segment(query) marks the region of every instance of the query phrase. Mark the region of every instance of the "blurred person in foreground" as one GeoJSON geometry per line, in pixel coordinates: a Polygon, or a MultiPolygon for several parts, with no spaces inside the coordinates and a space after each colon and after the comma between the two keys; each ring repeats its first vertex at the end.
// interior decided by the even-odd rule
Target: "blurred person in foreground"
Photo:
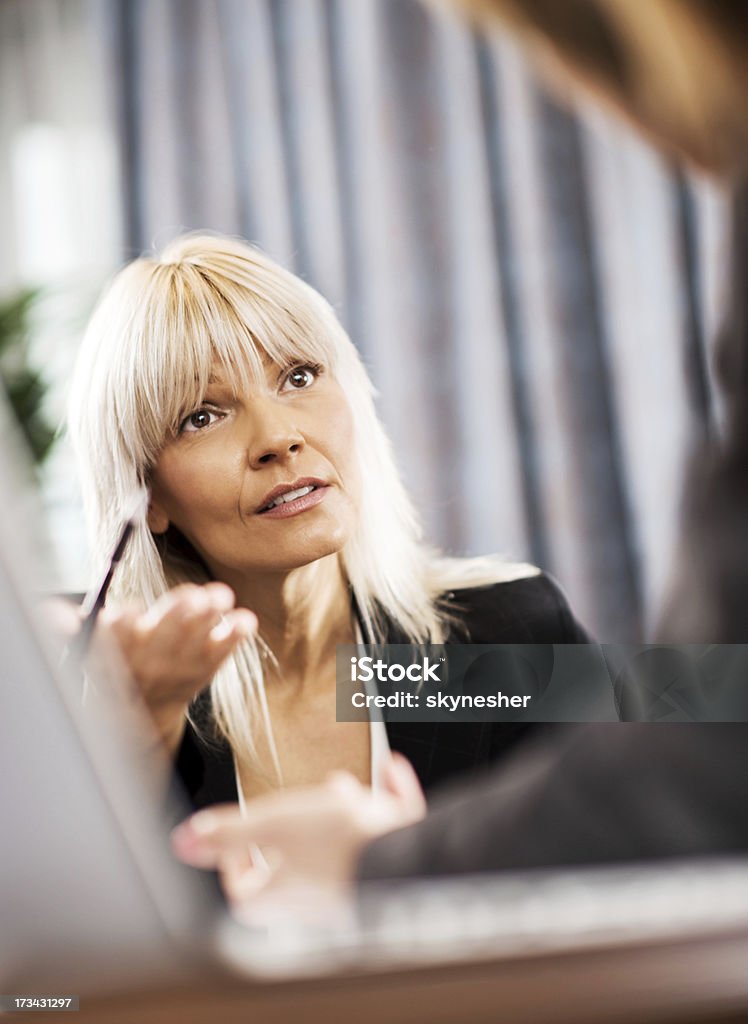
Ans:
{"type": "MultiPolygon", "coordinates": [[[[300,886],[342,895],[358,882],[371,879],[748,852],[748,725],[626,725],[584,726],[549,739],[476,784],[445,792],[422,821],[409,824],[423,813],[416,779],[405,762],[390,763],[386,792],[369,794],[350,777],[337,776],[326,786],[250,803],[243,818],[234,807],[218,808],[187,821],[174,833],[174,849],[185,861],[208,868],[252,839],[274,850],[275,875],[243,903],[250,909],[289,898],[300,886]]],[[[671,596],[661,617],[659,634],[666,642],[744,643],[748,585],[748,123],[748,4],[723,0],[468,0],[462,5],[486,27],[503,24],[526,42],[551,80],[572,81],[632,122],[659,148],[719,177],[732,198],[732,289],[716,354],[717,370],[728,406],[726,432],[694,455],[685,495],[682,540],[671,596]]]]}

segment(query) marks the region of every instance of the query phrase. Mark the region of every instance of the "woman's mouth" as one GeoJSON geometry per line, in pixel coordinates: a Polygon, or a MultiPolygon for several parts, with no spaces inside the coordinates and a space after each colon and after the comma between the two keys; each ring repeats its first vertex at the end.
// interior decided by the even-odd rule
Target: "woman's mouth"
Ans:
{"type": "Polygon", "coordinates": [[[287,518],[301,513],[316,506],[325,498],[330,486],[321,484],[308,484],[279,494],[256,513],[266,518],[287,518]]]}

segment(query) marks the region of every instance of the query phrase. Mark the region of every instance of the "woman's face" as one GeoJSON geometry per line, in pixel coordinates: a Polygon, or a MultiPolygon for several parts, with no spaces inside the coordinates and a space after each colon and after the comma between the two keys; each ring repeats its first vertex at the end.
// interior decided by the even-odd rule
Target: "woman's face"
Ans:
{"type": "Polygon", "coordinates": [[[152,473],[149,525],[158,534],[172,524],[193,544],[216,578],[229,582],[245,574],[288,571],[341,550],[352,534],[356,519],[359,486],[352,444],[353,418],[342,389],[326,368],[303,364],[282,368],[267,358],[264,364],[264,380],[235,395],[225,373],[216,362],[204,401],[183,420],[176,437],[164,446],[152,473]]]}

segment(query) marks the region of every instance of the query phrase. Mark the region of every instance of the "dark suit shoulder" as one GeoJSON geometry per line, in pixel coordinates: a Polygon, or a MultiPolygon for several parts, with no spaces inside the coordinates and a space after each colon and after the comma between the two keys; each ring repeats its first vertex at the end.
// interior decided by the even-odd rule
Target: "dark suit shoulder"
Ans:
{"type": "Polygon", "coordinates": [[[563,593],[554,579],[546,573],[541,573],[482,586],[455,590],[444,596],[444,604],[451,612],[455,621],[448,638],[449,642],[486,643],[588,643],[589,636],[573,614],[563,593]]]}

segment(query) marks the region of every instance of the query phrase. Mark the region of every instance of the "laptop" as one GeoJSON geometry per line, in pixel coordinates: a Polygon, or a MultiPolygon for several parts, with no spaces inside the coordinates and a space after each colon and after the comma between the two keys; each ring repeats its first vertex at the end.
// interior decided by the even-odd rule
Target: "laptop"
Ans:
{"type": "Polygon", "coordinates": [[[199,971],[217,968],[261,986],[301,979],[359,978],[464,964],[540,964],[562,952],[587,953],[633,949],[652,950],[737,936],[748,942],[748,862],[730,860],[636,868],[553,872],[371,887],[346,924],[314,925],[290,921],[260,929],[245,928],[228,913],[212,875],[185,867],[170,854],[169,828],[188,807],[165,806],[162,786],[142,767],[132,741],[133,708],[127,679],[113,667],[96,699],[84,698],[79,677],[60,668],[60,654],[31,599],[34,555],[26,505],[10,500],[24,491],[5,407],[0,408],[5,443],[0,448],[0,489],[7,499],[0,523],[0,665],[2,780],[0,784],[0,993],[44,994],[61,991],[85,995],[181,983],[199,971]]]}

